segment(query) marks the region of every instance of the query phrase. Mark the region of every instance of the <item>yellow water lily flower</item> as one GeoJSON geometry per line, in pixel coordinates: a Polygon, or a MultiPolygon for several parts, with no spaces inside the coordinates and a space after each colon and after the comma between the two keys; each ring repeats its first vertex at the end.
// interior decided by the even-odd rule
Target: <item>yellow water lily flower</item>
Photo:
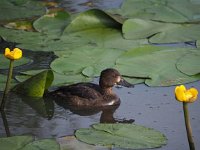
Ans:
{"type": "Polygon", "coordinates": [[[21,58],[22,56],[22,50],[18,48],[14,48],[12,51],[8,48],[6,48],[5,51],[4,56],[9,59],[12,60],[16,60],[21,58]]]}
{"type": "Polygon", "coordinates": [[[179,85],[181,86],[177,86],[175,89],[175,95],[177,100],[181,102],[190,102],[190,103],[195,101],[197,98],[198,94],[198,90],[194,88],[191,88],[187,90],[185,86],[183,85],[179,85]]]}

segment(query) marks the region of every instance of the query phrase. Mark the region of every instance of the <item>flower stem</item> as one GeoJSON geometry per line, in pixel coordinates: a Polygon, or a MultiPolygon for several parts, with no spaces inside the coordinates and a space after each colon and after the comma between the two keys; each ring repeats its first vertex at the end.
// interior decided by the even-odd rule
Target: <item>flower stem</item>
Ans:
{"type": "Polygon", "coordinates": [[[3,95],[3,97],[1,103],[0,110],[3,110],[5,106],[7,94],[8,94],[11,81],[12,77],[13,68],[14,60],[11,59],[10,61],[9,70],[7,77],[7,79],[5,89],[3,95]]]}
{"type": "Polygon", "coordinates": [[[190,120],[188,108],[188,103],[187,102],[183,102],[183,107],[184,113],[185,123],[187,134],[187,136],[189,144],[190,150],[195,150],[195,147],[192,135],[192,129],[190,124],[190,120]]]}

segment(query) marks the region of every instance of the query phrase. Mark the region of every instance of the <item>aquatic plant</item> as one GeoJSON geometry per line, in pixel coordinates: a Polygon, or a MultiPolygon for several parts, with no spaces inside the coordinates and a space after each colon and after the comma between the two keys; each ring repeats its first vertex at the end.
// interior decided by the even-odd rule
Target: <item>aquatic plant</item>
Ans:
{"type": "Polygon", "coordinates": [[[9,70],[8,72],[6,84],[5,89],[3,95],[3,97],[1,103],[0,110],[3,110],[5,105],[7,93],[9,92],[9,89],[12,77],[13,69],[14,60],[17,60],[21,58],[22,56],[22,50],[18,48],[14,48],[12,51],[8,48],[6,48],[5,51],[4,56],[8,59],[10,60],[9,70]]]}
{"type": "Polygon", "coordinates": [[[187,134],[189,144],[190,148],[190,150],[195,150],[195,146],[192,136],[192,129],[190,123],[189,113],[188,108],[188,103],[192,103],[193,102],[197,99],[198,95],[198,90],[194,88],[186,89],[187,88],[183,85],[180,85],[175,88],[175,95],[177,100],[181,102],[183,102],[183,109],[184,113],[185,123],[187,134]]]}

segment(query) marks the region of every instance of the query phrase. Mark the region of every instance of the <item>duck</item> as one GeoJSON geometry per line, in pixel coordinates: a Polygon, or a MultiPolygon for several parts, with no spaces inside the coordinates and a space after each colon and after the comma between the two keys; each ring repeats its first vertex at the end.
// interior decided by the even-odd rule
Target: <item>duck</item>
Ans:
{"type": "Polygon", "coordinates": [[[63,103],[67,106],[72,106],[78,108],[76,109],[83,108],[89,108],[104,107],[108,106],[119,105],[120,103],[120,98],[114,93],[112,89],[115,85],[119,85],[127,87],[134,87],[134,85],[126,81],[119,72],[115,69],[111,68],[107,68],[101,72],[99,80],[99,84],[92,83],[88,82],[83,82],[59,87],[55,90],[48,93],[60,102],[58,103],[63,103]]]}

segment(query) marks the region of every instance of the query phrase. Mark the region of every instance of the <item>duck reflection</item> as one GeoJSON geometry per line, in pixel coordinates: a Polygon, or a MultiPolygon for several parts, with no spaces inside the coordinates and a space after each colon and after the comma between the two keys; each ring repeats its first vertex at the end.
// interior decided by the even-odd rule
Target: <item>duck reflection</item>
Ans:
{"type": "Polygon", "coordinates": [[[64,108],[65,109],[70,110],[71,112],[80,116],[90,116],[98,113],[101,112],[100,121],[100,123],[133,123],[134,121],[134,119],[120,119],[114,118],[114,114],[116,110],[117,110],[120,105],[121,104],[116,105],[100,107],[93,108],[79,107],[71,105],[67,105],[69,104],[61,99],[55,99],[53,100],[57,103],[56,104],[64,108]]]}

